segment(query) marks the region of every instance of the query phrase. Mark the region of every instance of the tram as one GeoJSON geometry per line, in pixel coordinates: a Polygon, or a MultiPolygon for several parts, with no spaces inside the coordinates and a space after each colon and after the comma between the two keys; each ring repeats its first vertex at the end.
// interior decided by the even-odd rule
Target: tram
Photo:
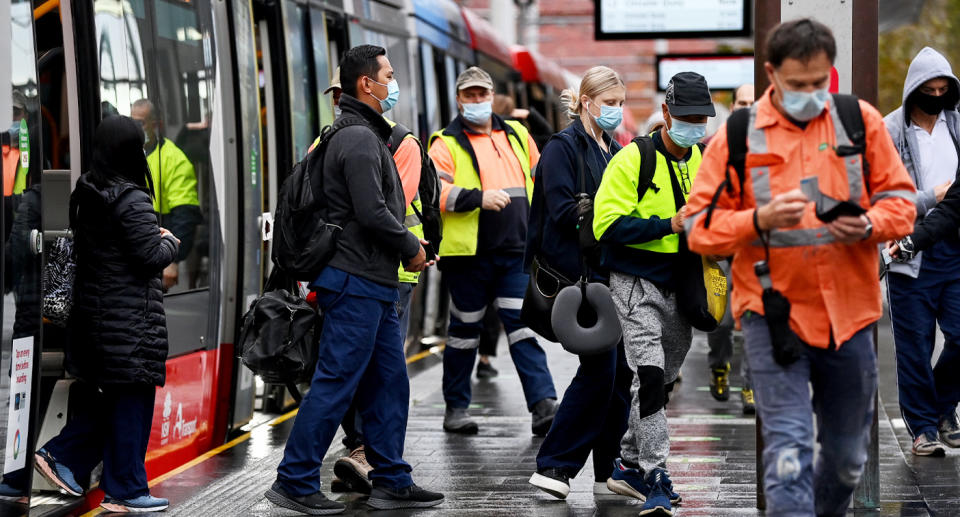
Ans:
{"type": "MultiPolygon", "coordinates": [[[[395,69],[403,96],[390,116],[424,138],[456,116],[455,77],[474,63],[490,71],[499,92],[542,111],[558,130],[565,122],[558,100],[560,90],[577,82],[576,77],[536,53],[502,43],[486,20],[450,0],[33,0],[0,1],[0,125],[6,129],[2,137],[4,203],[0,218],[4,232],[2,331],[0,338],[0,399],[17,410],[0,411],[0,437],[5,447],[4,476],[30,468],[33,449],[58,433],[73,412],[85,410],[70,394],[74,382],[64,370],[64,348],[69,332],[42,320],[38,303],[44,247],[68,233],[67,205],[74,183],[90,167],[93,133],[102,117],[115,113],[130,115],[133,105],[148,100],[159,144],[176,146],[186,158],[196,181],[197,206],[192,243],[164,280],[169,286],[164,299],[170,343],[166,385],[158,389],[146,465],[150,479],[175,468],[225,442],[293,401],[282,387],[263,384],[237,360],[235,346],[240,318],[262,289],[270,270],[271,222],[280,183],[324,126],[334,121],[332,99],[322,93],[346,48],[365,43],[384,46],[395,69]],[[7,374],[27,357],[28,377],[7,374]],[[22,205],[27,198],[40,205],[29,211],[22,205]]],[[[431,269],[415,293],[409,348],[442,342],[448,317],[440,272],[431,269]]],[[[83,500],[64,505],[43,478],[33,477],[33,513],[55,515],[78,510],[83,500]]],[[[160,174],[174,174],[172,167],[160,162],[160,174]]]]}

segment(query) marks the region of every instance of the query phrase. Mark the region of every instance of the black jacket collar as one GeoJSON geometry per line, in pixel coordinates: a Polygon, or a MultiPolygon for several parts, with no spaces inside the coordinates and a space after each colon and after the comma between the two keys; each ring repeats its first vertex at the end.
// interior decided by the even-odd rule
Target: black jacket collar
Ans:
{"type": "MultiPolygon", "coordinates": [[[[581,120],[577,117],[569,126],[577,137],[583,139],[588,143],[594,138],[589,134],[587,132],[581,120]]],[[[607,144],[608,149],[613,150],[613,140],[607,132],[601,130],[603,141],[607,144]]]]}
{"type": "Polygon", "coordinates": [[[392,129],[381,114],[366,104],[343,92],[341,96],[339,106],[342,111],[342,117],[349,116],[356,116],[362,118],[378,135],[385,142],[389,139],[392,129]]]}

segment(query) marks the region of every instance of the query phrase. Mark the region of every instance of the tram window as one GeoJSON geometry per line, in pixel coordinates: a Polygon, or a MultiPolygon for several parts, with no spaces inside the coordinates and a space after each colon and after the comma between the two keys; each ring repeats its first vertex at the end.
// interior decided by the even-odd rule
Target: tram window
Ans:
{"type": "Polygon", "coordinates": [[[94,8],[98,39],[101,101],[103,117],[115,113],[131,116],[142,125],[146,139],[145,149],[155,190],[155,208],[160,215],[160,224],[182,239],[178,260],[164,271],[164,287],[171,293],[209,287],[210,210],[213,191],[209,150],[214,91],[214,56],[210,0],[181,1],[177,0],[95,0],[94,8]]]}
{"type": "Polygon", "coordinates": [[[295,162],[304,157],[320,130],[316,120],[316,99],[305,93],[312,91],[309,65],[307,58],[311,49],[307,47],[313,43],[307,41],[305,27],[305,8],[296,4],[293,0],[287,0],[283,3],[287,46],[288,73],[290,78],[289,89],[293,142],[293,157],[295,162]]]}
{"type": "Polygon", "coordinates": [[[425,142],[427,134],[441,128],[440,96],[436,72],[434,66],[434,56],[433,47],[425,42],[420,42],[420,58],[422,74],[424,98],[423,103],[426,127],[421,129],[421,136],[425,142]]]}
{"type": "Polygon", "coordinates": [[[367,29],[364,33],[364,43],[380,46],[386,49],[387,56],[395,72],[394,76],[398,82],[400,90],[400,99],[397,105],[386,115],[391,119],[406,126],[416,132],[415,85],[413,75],[414,71],[409,69],[409,54],[406,39],[388,35],[367,29]]]}
{"type": "Polygon", "coordinates": [[[458,115],[458,111],[456,99],[457,92],[454,86],[457,78],[460,73],[457,68],[455,59],[448,55],[444,57],[444,68],[446,76],[446,84],[450,86],[447,90],[448,98],[448,106],[450,106],[450,118],[451,120],[458,115]]]}
{"type": "Polygon", "coordinates": [[[311,30],[316,87],[315,88],[317,99],[319,123],[320,128],[333,123],[334,116],[332,100],[332,96],[322,94],[330,83],[333,69],[330,65],[327,26],[325,17],[322,11],[317,9],[310,9],[311,30]]]}

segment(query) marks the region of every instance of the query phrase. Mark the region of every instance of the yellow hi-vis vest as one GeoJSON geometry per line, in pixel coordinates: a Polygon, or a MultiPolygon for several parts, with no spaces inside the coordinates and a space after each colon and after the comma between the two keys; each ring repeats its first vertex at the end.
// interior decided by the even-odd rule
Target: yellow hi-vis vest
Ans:
{"type": "MultiPolygon", "coordinates": [[[[476,254],[478,243],[479,223],[481,207],[468,212],[458,212],[446,211],[442,212],[443,227],[444,231],[439,252],[439,256],[472,256],[476,254]]],[[[454,185],[464,189],[482,189],[482,183],[476,167],[476,157],[459,143],[455,135],[448,134],[442,129],[431,135],[430,140],[431,145],[438,137],[445,143],[454,160],[454,185]]],[[[529,132],[520,122],[511,120],[504,121],[515,134],[516,138],[508,133],[507,138],[519,161],[524,174],[528,203],[532,200],[534,186],[530,166],[529,132]]]]}
{"type": "MultiPolygon", "coordinates": [[[[632,142],[615,155],[608,165],[594,201],[594,235],[599,240],[610,226],[623,216],[649,219],[655,216],[663,220],[671,219],[677,212],[672,183],[666,157],[661,152],[655,152],[656,166],[652,184],[644,193],[642,198],[638,199],[639,173],[642,159],[638,144],[632,142]]],[[[698,146],[692,146],[690,158],[685,162],[685,175],[681,170],[679,163],[673,161],[672,168],[681,187],[686,183],[689,193],[702,160],[702,154],[698,146]]],[[[643,243],[626,245],[631,248],[660,253],[679,253],[679,234],[671,233],[663,238],[643,243]]],[[[683,194],[686,200],[689,194],[683,194]]]]}
{"type": "Polygon", "coordinates": [[[148,167],[151,173],[155,193],[154,210],[163,215],[169,214],[172,209],[178,206],[187,205],[199,206],[199,202],[197,190],[197,178],[193,165],[184,153],[171,141],[164,138],[158,144],[147,156],[148,167]]]}

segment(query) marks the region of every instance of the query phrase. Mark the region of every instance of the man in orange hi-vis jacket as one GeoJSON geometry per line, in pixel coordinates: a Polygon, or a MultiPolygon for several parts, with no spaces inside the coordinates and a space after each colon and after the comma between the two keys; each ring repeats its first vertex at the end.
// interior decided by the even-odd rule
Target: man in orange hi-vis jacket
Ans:
{"type": "Polygon", "coordinates": [[[806,19],[783,23],[772,31],[766,45],[765,71],[772,85],[751,109],[734,114],[707,149],[688,204],[686,227],[691,250],[706,255],[733,256],[733,311],[742,323],[758,412],[763,420],[765,488],[768,515],[844,515],[865,464],[877,382],[877,364],[871,329],[882,312],[878,273],[878,244],[908,234],[913,227],[915,190],[876,109],[851,97],[831,97],[827,89],[837,45],[828,27],[806,19]],[[821,450],[814,470],[812,414],[816,412],[821,450]]]}

